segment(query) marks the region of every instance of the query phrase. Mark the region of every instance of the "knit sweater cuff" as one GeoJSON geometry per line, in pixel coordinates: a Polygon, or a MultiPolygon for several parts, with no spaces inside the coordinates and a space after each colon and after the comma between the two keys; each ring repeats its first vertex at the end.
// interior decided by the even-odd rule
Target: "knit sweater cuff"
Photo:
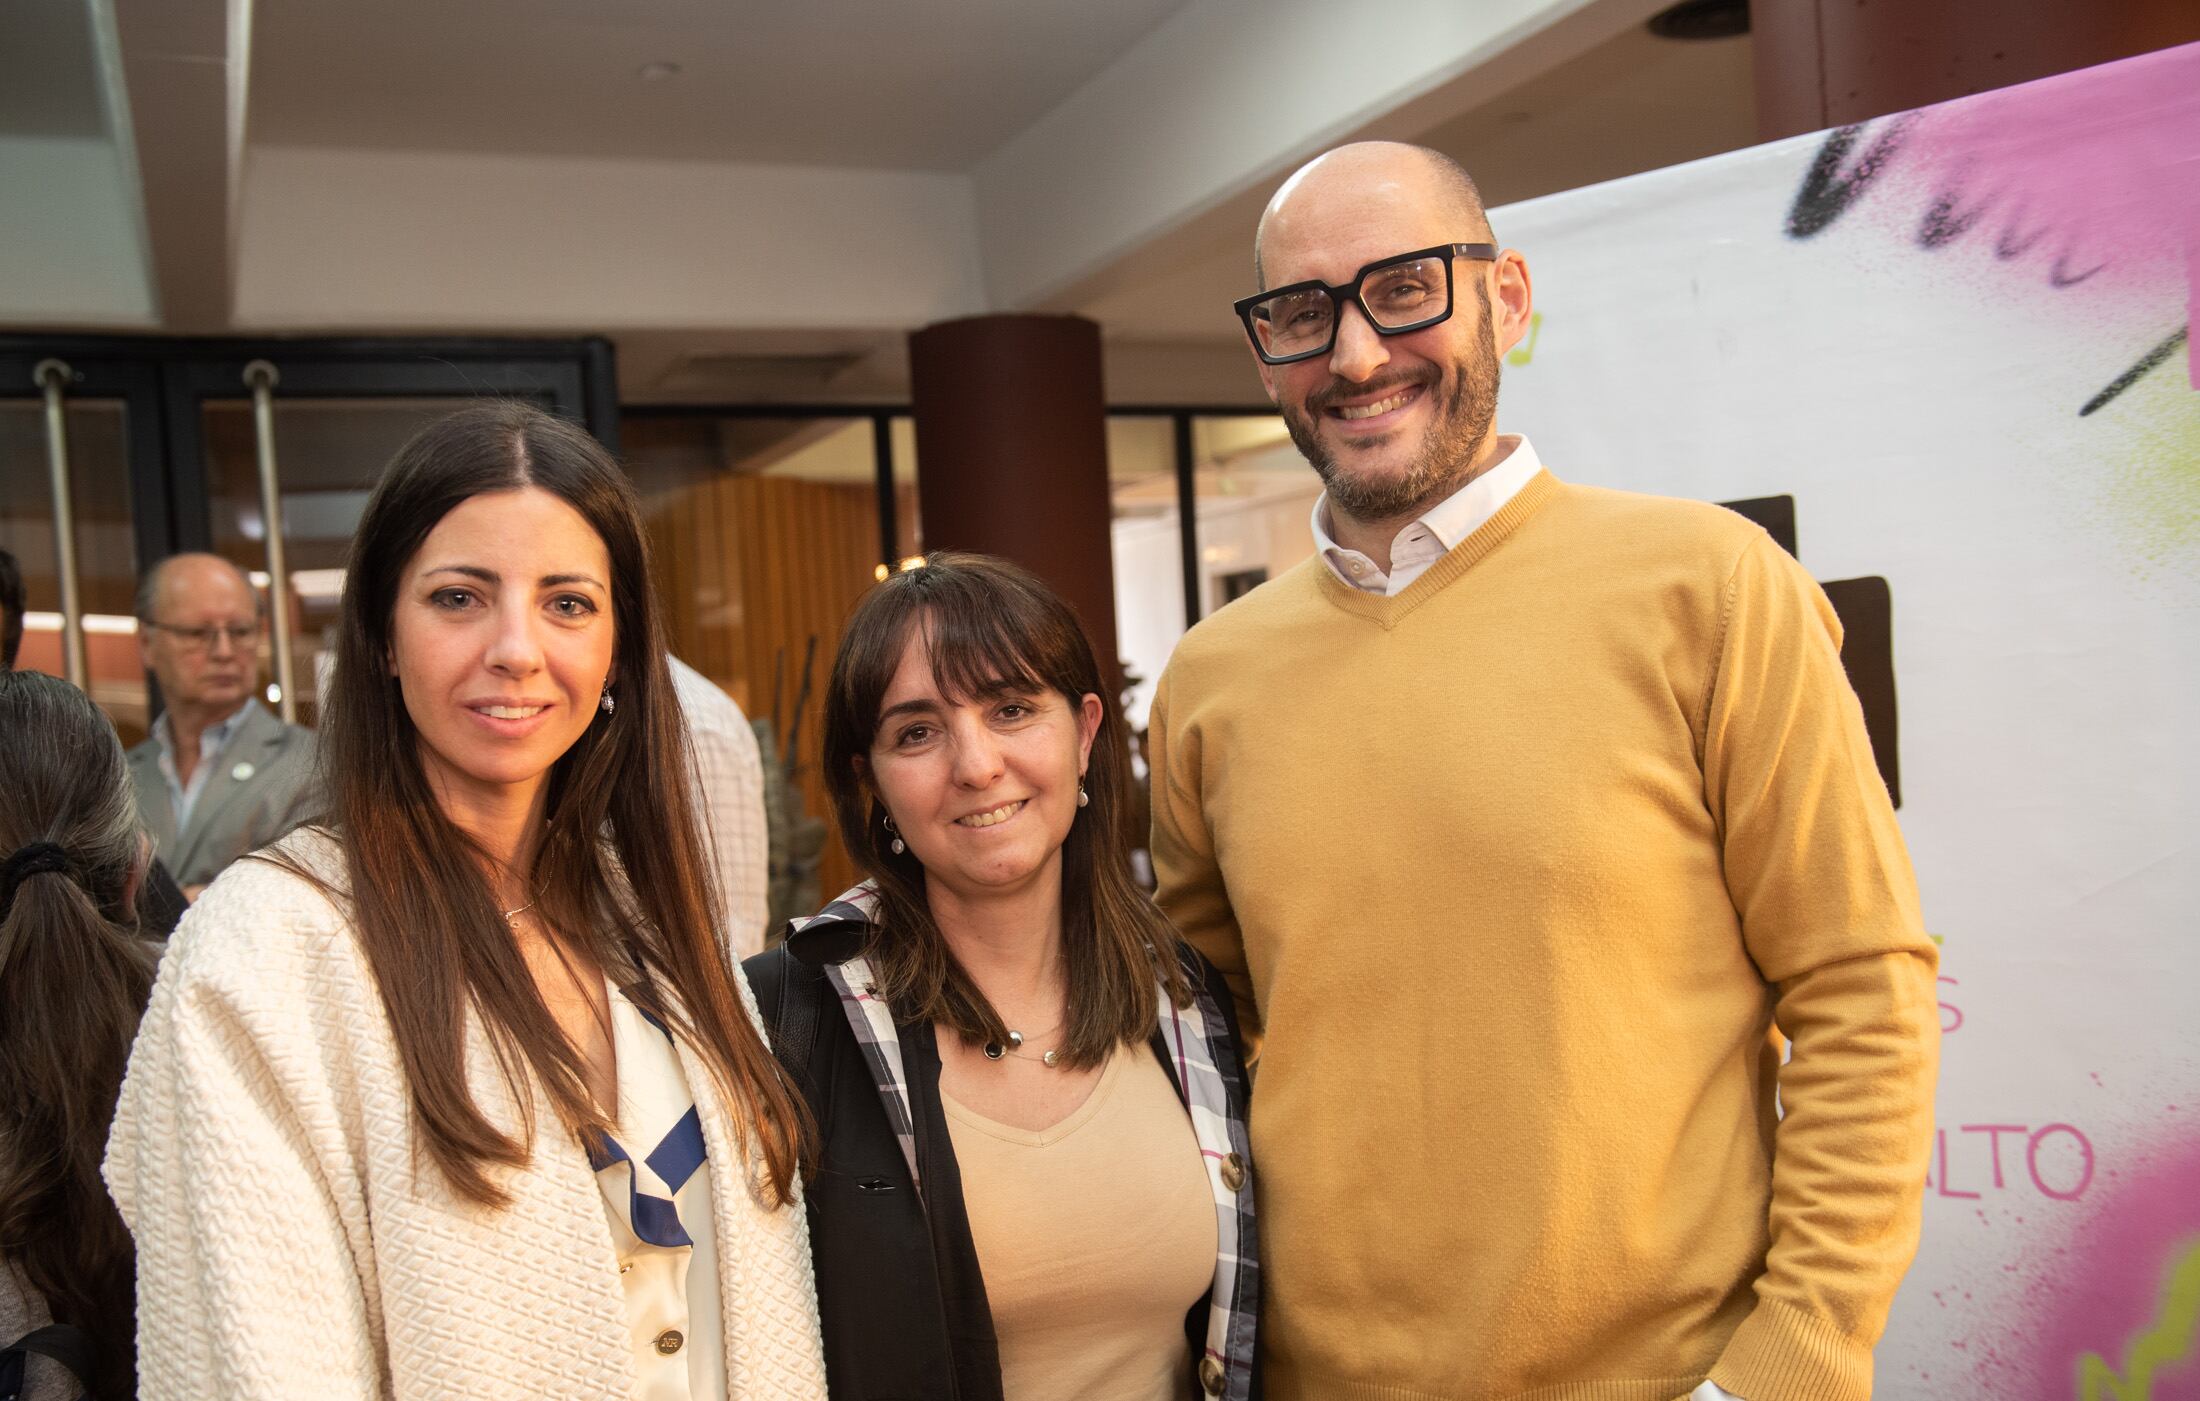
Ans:
{"type": "Polygon", "coordinates": [[[1708,1379],[1746,1401],[1869,1401],[1872,1388],[1872,1350],[1824,1321],[1776,1301],[1763,1299],[1735,1332],[1708,1379]]]}

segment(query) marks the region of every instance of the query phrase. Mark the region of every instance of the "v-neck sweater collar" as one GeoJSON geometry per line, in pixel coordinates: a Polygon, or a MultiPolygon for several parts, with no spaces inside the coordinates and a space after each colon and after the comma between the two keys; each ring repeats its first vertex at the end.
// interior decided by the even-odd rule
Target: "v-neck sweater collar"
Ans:
{"type": "Polygon", "coordinates": [[[1317,558],[1311,564],[1320,596],[1343,611],[1388,629],[1397,625],[1429,599],[1435,597],[1502,544],[1556,495],[1563,485],[1544,467],[1533,476],[1504,507],[1424,572],[1411,586],[1395,596],[1374,595],[1346,584],[1317,558]]]}

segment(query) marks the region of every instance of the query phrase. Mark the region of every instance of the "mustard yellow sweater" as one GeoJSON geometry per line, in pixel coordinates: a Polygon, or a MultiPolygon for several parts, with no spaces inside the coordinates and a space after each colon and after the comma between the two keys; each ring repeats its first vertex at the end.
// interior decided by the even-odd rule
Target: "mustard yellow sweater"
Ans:
{"type": "Polygon", "coordinates": [[[1351,590],[1314,558],[1203,621],[1176,650],[1152,713],[1155,845],[1163,908],[1232,978],[1262,1047],[1251,1110],[1264,1272],[1263,1350],[1270,1401],[1668,1401],[1709,1378],[1748,1401],[1850,1401],[1870,1395],[1872,1349],[1916,1242],[1938,1049],[1934,947],[1923,931],[1908,859],[1838,655],[1839,623],[1812,580],[1758,528],[1720,507],[1565,485],[1543,472],[1494,518],[1394,599],[1351,590]]]}

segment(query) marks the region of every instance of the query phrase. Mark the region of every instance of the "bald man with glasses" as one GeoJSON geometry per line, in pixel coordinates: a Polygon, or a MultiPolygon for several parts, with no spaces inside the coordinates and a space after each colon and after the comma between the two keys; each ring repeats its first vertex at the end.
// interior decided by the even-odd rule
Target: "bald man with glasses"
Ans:
{"type": "Polygon", "coordinates": [[[271,842],[313,815],[315,741],[311,731],[283,722],[257,699],[262,618],[259,596],[241,569],[212,554],[180,554],[161,561],[142,580],[138,600],[139,654],[159,684],[164,710],[147,738],[127,755],[143,822],[156,841],[160,861],[191,898],[236,858],[271,842]]]}
{"type": "Polygon", "coordinates": [[[1174,652],[1150,712],[1155,857],[1161,907],[1230,980],[1259,1053],[1251,1115],[1262,1233],[1262,1354],[1268,1401],[1861,1401],[1872,1392],[1872,1352],[1917,1242],[1937,1054],[1936,965],[1901,836],[1839,655],[1840,627],[1818,587],[1760,528],[1722,507],[1580,486],[1546,470],[1526,437],[1496,431],[1499,364],[1533,319],[1527,262],[1495,241],[1471,179],[1438,152],[1375,142],[1331,151],[1285,182],[1262,217],[1255,292],[1235,307],[1263,384],[1325,488],[1312,514],[1313,556],[1198,624],[1174,652]]]}

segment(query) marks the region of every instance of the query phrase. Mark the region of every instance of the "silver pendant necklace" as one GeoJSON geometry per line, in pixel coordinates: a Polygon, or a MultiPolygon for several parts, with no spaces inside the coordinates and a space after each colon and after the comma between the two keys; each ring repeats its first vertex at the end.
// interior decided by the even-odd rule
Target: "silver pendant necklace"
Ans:
{"type": "Polygon", "coordinates": [[[1010,1056],[1019,1059],[1035,1059],[1049,1068],[1058,1064],[1060,1049],[1048,1049],[1035,1057],[1020,1052],[1025,1039],[1022,1033],[1012,1029],[1007,1032],[1008,1040],[1006,1044],[999,1042],[989,1042],[984,1045],[983,1052],[988,1059],[997,1061],[1010,1056]]]}
{"type": "Polygon", "coordinates": [[[537,901],[534,897],[518,908],[502,912],[507,922],[514,930],[518,930],[518,917],[534,907],[537,901]]]}

